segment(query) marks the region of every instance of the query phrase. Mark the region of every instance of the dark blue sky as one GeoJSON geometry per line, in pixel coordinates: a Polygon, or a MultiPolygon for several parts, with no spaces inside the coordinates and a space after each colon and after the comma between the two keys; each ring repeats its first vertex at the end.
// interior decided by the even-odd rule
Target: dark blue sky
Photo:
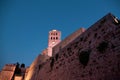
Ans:
{"type": "Polygon", "coordinates": [[[70,0],[3,0],[1,1],[0,2],[0,64],[0,68],[4,66],[4,64],[9,63],[14,63],[18,62],[21,63],[25,63],[27,66],[31,64],[36,57],[41,53],[41,51],[47,48],[48,38],[48,32],[53,29],[61,30],[62,34],[62,39],[63,39],[68,35],[81,27],[87,28],[105,15],[109,12],[113,13],[115,16],[120,17],[120,4],[119,6],[120,1],[118,0],[70,0]]]}

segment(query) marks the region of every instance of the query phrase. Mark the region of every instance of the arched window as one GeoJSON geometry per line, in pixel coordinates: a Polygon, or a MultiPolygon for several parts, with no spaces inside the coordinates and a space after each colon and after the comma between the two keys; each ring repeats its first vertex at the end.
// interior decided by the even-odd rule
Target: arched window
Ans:
{"type": "Polygon", "coordinates": [[[52,36],[51,39],[52,41],[52,36]]]}
{"type": "Polygon", "coordinates": [[[57,36],[57,33],[56,34],[57,36]]]}

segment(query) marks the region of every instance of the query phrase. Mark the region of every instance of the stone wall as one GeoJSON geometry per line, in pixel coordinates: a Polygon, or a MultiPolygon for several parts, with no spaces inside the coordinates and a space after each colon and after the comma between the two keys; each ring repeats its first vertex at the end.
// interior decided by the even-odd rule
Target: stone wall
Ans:
{"type": "Polygon", "coordinates": [[[23,76],[15,76],[14,80],[23,80],[23,76]]]}
{"type": "MultiPolygon", "coordinates": [[[[109,13],[109,14],[104,17],[97,22],[88,29],[81,35],[74,40],[65,47],[53,57],[48,60],[44,63],[40,69],[38,65],[35,66],[36,70],[34,74],[36,76],[32,76],[31,80],[120,80],[120,23],[116,23],[115,19],[113,15],[109,13]]],[[[39,64],[39,63],[40,62],[36,63],[39,64]]]]}
{"type": "Polygon", "coordinates": [[[44,66],[44,62],[51,57],[48,56],[43,54],[47,54],[47,49],[46,49],[44,50],[43,50],[41,54],[39,54],[37,58],[34,60],[30,66],[26,71],[27,71],[25,75],[25,80],[35,80],[31,78],[34,76],[35,78],[37,73],[36,71],[38,71],[42,66],[43,64],[44,66]]]}
{"type": "Polygon", "coordinates": [[[70,43],[76,38],[82,34],[85,30],[84,28],[81,28],[75,31],[75,32],[71,34],[63,40],[58,44],[57,45],[53,47],[53,53],[52,51],[53,56],[66,46],[70,43]]]}
{"type": "Polygon", "coordinates": [[[11,80],[13,77],[16,67],[16,65],[14,64],[6,64],[3,68],[1,72],[0,73],[0,80],[11,80]]]}
{"type": "Polygon", "coordinates": [[[23,80],[26,76],[28,72],[27,73],[28,69],[29,68],[22,67],[21,68],[19,63],[16,64],[7,64],[5,65],[0,73],[0,80],[23,80]]]}

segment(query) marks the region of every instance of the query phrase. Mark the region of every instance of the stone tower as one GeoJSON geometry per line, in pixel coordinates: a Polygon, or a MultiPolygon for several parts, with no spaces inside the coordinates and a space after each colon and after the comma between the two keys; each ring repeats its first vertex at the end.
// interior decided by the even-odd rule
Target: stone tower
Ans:
{"type": "Polygon", "coordinates": [[[52,56],[52,48],[56,45],[61,41],[61,32],[57,30],[53,30],[49,32],[48,43],[48,56],[52,56]]]}

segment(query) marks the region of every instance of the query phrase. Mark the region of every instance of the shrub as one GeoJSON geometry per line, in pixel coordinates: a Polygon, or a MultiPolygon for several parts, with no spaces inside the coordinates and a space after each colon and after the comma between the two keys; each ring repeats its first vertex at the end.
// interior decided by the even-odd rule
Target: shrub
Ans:
{"type": "Polygon", "coordinates": [[[19,68],[20,65],[18,61],[16,64],[16,68],[19,68]]]}
{"type": "Polygon", "coordinates": [[[21,69],[20,68],[16,68],[15,73],[16,74],[21,75],[21,69]]]}
{"type": "Polygon", "coordinates": [[[106,51],[104,50],[106,50],[108,46],[108,42],[107,41],[103,41],[98,45],[97,50],[102,53],[106,51]]]}
{"type": "Polygon", "coordinates": [[[23,62],[21,65],[21,68],[25,68],[25,64],[23,62]]]}
{"type": "Polygon", "coordinates": [[[87,50],[85,51],[81,51],[79,55],[79,59],[80,63],[84,65],[84,68],[86,66],[89,60],[89,56],[91,52],[91,50],[87,50]]]}

